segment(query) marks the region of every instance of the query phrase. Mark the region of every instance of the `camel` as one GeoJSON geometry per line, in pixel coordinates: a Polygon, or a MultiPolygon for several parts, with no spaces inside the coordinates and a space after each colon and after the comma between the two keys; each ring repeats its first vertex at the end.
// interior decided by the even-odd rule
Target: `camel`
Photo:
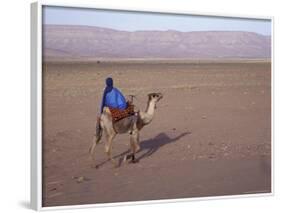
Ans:
{"type": "MultiPolygon", "coordinates": [[[[124,158],[125,162],[128,159],[132,159],[131,163],[136,163],[135,154],[140,150],[139,141],[139,134],[143,127],[151,123],[156,109],[156,103],[164,96],[160,93],[148,93],[148,99],[147,106],[145,111],[138,111],[133,115],[122,119],[118,121],[113,124],[111,115],[110,111],[108,107],[104,107],[103,111],[100,117],[99,123],[96,129],[96,134],[93,140],[92,146],[90,148],[90,154],[92,157],[93,164],[94,162],[94,151],[97,144],[101,141],[102,135],[104,133],[106,137],[105,147],[105,151],[108,157],[108,159],[112,162],[115,167],[119,167],[116,162],[112,156],[112,146],[113,140],[117,134],[121,134],[130,133],[130,142],[131,154],[125,156],[124,158]],[[98,127],[100,123],[100,129],[98,127]]],[[[94,166],[97,168],[99,166],[94,166]]]]}

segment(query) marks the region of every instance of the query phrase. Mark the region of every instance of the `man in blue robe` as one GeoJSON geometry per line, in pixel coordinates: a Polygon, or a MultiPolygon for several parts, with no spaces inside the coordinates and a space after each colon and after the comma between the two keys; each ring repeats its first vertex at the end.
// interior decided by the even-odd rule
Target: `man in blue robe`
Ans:
{"type": "Polygon", "coordinates": [[[115,108],[122,110],[125,110],[127,107],[127,105],[125,97],[123,95],[117,88],[113,87],[113,79],[109,77],[109,78],[106,79],[106,87],[105,87],[102,99],[101,108],[101,114],[102,112],[104,107],[108,107],[115,108]]]}
{"type": "MultiPolygon", "coordinates": [[[[126,99],[125,98],[121,92],[116,88],[113,87],[113,79],[109,77],[109,78],[106,79],[106,87],[105,87],[102,99],[101,107],[100,112],[101,113],[103,112],[103,108],[106,107],[116,108],[118,109],[125,110],[127,107],[126,99]]],[[[100,114],[97,118],[96,129],[96,134],[97,138],[99,138],[103,135],[102,134],[100,123],[100,114]]]]}

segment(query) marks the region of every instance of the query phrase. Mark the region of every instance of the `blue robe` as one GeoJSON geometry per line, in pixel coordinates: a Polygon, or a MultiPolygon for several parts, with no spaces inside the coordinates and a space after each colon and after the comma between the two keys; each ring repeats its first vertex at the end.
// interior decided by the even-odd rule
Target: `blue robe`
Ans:
{"type": "Polygon", "coordinates": [[[106,107],[117,108],[123,110],[127,108],[127,105],[126,100],[122,93],[116,88],[107,86],[104,91],[102,100],[101,109],[101,114],[105,105],[106,107]]]}

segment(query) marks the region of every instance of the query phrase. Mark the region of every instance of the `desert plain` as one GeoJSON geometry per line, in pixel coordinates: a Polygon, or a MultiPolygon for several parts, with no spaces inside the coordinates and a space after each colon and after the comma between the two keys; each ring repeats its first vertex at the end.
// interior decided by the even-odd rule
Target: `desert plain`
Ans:
{"type": "MultiPolygon", "coordinates": [[[[42,140],[43,150],[43,206],[57,206],[170,199],[266,193],[271,192],[271,71],[271,62],[267,60],[114,60],[110,61],[98,60],[79,61],[64,60],[60,61],[43,61],[43,136],[42,140]],[[121,90],[126,97],[132,94],[136,96],[134,103],[139,110],[144,110],[147,103],[147,94],[151,92],[161,92],[164,96],[157,105],[156,113],[151,124],[145,127],[140,134],[140,151],[136,156],[139,162],[134,164],[121,162],[117,169],[108,161],[104,151],[104,142],[98,145],[96,152],[96,162],[100,165],[98,169],[93,167],[88,151],[94,137],[96,120],[100,107],[102,93],[105,85],[104,80],[109,76],[113,78],[115,86],[121,90]]],[[[116,160],[120,160],[129,149],[129,134],[117,136],[114,141],[113,152],[116,160]]]]}

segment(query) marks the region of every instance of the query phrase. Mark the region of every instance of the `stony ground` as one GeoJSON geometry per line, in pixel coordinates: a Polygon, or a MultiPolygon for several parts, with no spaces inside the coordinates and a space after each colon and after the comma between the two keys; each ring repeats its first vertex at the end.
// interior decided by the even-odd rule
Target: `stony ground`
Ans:
{"type": "MultiPolygon", "coordinates": [[[[48,62],[43,65],[43,81],[44,85],[43,98],[43,206],[69,205],[176,198],[185,198],[203,196],[232,195],[271,192],[271,63],[261,61],[189,62],[154,61],[148,62],[48,62]],[[162,92],[164,97],[158,105],[153,122],[141,131],[141,152],[136,155],[140,162],[136,164],[121,164],[119,168],[114,168],[106,159],[103,142],[96,149],[96,161],[101,165],[99,169],[92,168],[88,152],[94,133],[96,117],[104,84],[104,79],[109,76],[113,77],[115,84],[125,95],[136,94],[135,104],[141,109],[145,109],[148,92],[162,92]]],[[[114,142],[113,153],[118,161],[129,148],[129,135],[119,135],[114,142]]]]}

